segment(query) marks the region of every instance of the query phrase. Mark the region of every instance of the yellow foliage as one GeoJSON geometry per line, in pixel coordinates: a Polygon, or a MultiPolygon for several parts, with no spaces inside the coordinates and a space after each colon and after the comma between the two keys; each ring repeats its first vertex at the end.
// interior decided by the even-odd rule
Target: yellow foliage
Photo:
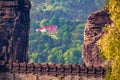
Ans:
{"type": "Polygon", "coordinates": [[[49,11],[53,9],[53,6],[51,5],[47,5],[46,7],[46,11],[49,11]]]}
{"type": "Polygon", "coordinates": [[[106,34],[99,40],[98,44],[100,47],[102,57],[103,56],[112,64],[110,65],[111,71],[107,71],[109,70],[108,68],[107,70],[106,80],[120,80],[120,0],[110,0],[107,6],[108,6],[108,10],[110,14],[110,17],[113,23],[110,25],[104,28],[106,29],[103,30],[106,30],[106,34]]]}

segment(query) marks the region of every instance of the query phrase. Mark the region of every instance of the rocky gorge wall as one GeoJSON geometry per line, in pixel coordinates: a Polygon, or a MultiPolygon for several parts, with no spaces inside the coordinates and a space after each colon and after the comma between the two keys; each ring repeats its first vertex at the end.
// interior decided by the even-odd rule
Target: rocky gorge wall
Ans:
{"type": "Polygon", "coordinates": [[[100,66],[105,67],[105,63],[99,58],[99,53],[100,51],[96,43],[97,43],[97,42],[102,36],[103,34],[104,36],[104,31],[102,30],[103,28],[106,24],[110,24],[111,23],[110,16],[106,10],[100,10],[95,12],[94,12],[89,15],[87,21],[86,26],[85,24],[84,35],[84,42],[82,48],[82,58],[84,62],[86,65],[87,66],[100,66]]]}
{"type": "Polygon", "coordinates": [[[27,62],[27,55],[28,41],[28,37],[30,25],[30,20],[29,16],[30,4],[29,0],[0,0],[0,60],[3,60],[7,62],[10,60],[14,62],[16,61],[23,62],[27,62]]]}
{"type": "Polygon", "coordinates": [[[85,27],[84,34],[84,39],[82,56],[84,63],[85,61],[85,65],[84,67],[80,67],[83,65],[67,65],[69,66],[64,65],[60,66],[60,67],[56,65],[53,66],[54,68],[51,67],[51,65],[47,65],[39,64],[38,66],[33,64],[32,65],[27,63],[28,55],[27,57],[28,39],[30,24],[30,20],[29,11],[31,6],[29,0],[0,0],[0,80],[98,80],[104,80],[103,76],[105,75],[105,70],[102,68],[104,64],[103,64],[102,60],[98,57],[99,53],[99,50],[97,46],[96,47],[96,43],[101,37],[104,33],[102,30],[102,27],[106,24],[112,23],[110,22],[109,15],[106,11],[102,10],[92,13],[88,18],[87,23],[85,27]],[[56,75],[57,73],[57,77],[56,75]]]}

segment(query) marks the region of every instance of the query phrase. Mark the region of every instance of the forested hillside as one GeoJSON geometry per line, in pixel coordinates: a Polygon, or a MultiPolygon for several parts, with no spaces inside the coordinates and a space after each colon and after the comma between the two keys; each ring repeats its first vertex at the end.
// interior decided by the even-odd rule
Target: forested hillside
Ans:
{"type": "Polygon", "coordinates": [[[99,9],[103,8],[104,2],[104,0],[31,0],[32,5],[31,14],[31,26],[29,40],[29,62],[35,62],[35,63],[39,62],[58,63],[68,64],[79,63],[79,65],[82,61],[81,56],[81,47],[83,40],[83,36],[84,26],[86,22],[88,14],[99,9]],[[54,25],[58,26],[59,31],[55,34],[49,34],[41,32],[35,32],[36,28],[39,28],[43,26],[47,26],[48,25],[54,25]]]}

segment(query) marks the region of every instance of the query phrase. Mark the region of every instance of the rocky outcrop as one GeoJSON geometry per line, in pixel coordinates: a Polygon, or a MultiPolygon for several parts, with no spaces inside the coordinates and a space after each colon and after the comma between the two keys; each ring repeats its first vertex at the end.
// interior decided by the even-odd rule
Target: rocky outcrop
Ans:
{"type": "Polygon", "coordinates": [[[29,14],[30,4],[29,0],[0,0],[0,60],[5,60],[7,62],[9,60],[13,61],[14,63],[16,60],[22,62],[24,61],[27,61],[27,55],[28,39],[30,21],[29,14]]]}
{"type": "Polygon", "coordinates": [[[81,76],[71,75],[73,76],[69,75],[63,77],[62,75],[56,76],[48,75],[34,74],[27,74],[21,73],[23,74],[15,73],[17,74],[11,73],[0,73],[0,80],[97,80],[95,79],[102,80],[106,80],[104,78],[100,76],[96,78],[97,77],[93,77],[81,76]]]}
{"type": "Polygon", "coordinates": [[[4,65],[6,66],[0,66],[0,80],[94,80],[98,79],[100,80],[104,80],[104,78],[103,78],[105,74],[105,69],[101,67],[86,67],[85,65],[71,64],[73,65],[67,64],[66,65],[60,64],[55,64],[39,63],[36,64],[32,63],[28,63],[22,62],[24,63],[19,63],[13,62],[15,63],[11,63],[4,65]]]}
{"type": "Polygon", "coordinates": [[[84,33],[84,42],[82,48],[82,56],[84,63],[85,61],[86,66],[104,66],[104,64],[101,59],[100,59],[98,55],[99,55],[99,49],[97,45],[96,46],[97,41],[101,38],[104,33],[102,30],[102,27],[106,24],[110,24],[111,22],[109,17],[109,13],[108,15],[107,11],[103,10],[99,10],[99,11],[93,13],[89,15],[87,22],[85,26],[84,33]]]}

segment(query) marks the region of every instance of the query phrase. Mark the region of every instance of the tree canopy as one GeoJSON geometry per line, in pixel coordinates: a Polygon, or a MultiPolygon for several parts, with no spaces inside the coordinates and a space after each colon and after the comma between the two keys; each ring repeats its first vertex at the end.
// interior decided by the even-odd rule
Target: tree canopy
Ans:
{"type": "Polygon", "coordinates": [[[104,0],[92,0],[92,2],[91,2],[88,0],[31,0],[32,5],[31,12],[31,25],[29,39],[29,62],[33,62],[35,63],[40,62],[45,63],[43,62],[52,63],[57,63],[70,64],[77,63],[81,64],[82,61],[81,56],[81,47],[83,40],[83,36],[84,26],[86,22],[88,14],[89,14],[92,12],[102,8],[104,4],[104,0]],[[35,29],[48,25],[54,25],[58,26],[59,31],[55,34],[48,34],[41,32],[35,32],[35,29]]]}

